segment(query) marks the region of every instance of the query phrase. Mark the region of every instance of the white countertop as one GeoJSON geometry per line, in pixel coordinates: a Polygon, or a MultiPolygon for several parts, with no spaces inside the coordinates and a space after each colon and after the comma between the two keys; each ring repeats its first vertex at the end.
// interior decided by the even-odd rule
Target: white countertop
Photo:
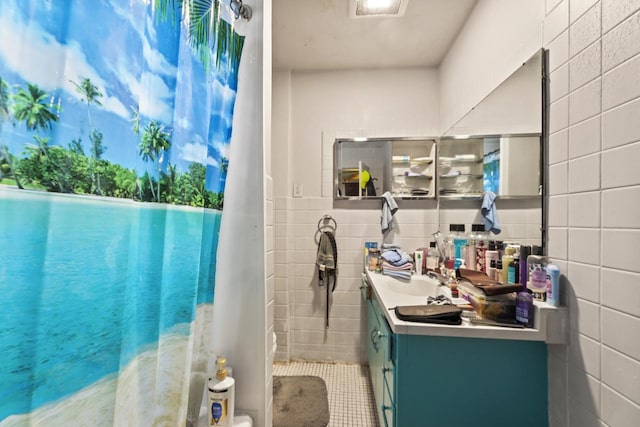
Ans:
{"type": "Polygon", "coordinates": [[[535,301],[534,328],[514,328],[489,326],[470,324],[464,320],[462,325],[445,325],[402,321],[397,318],[393,309],[397,306],[416,305],[426,304],[428,295],[444,294],[450,297],[450,292],[447,287],[441,286],[434,280],[425,276],[412,276],[411,282],[407,282],[375,272],[366,271],[366,275],[379,302],[387,320],[393,332],[400,334],[501,339],[535,341],[542,341],[552,344],[561,344],[566,343],[568,317],[566,307],[553,307],[544,302],[535,301]]]}

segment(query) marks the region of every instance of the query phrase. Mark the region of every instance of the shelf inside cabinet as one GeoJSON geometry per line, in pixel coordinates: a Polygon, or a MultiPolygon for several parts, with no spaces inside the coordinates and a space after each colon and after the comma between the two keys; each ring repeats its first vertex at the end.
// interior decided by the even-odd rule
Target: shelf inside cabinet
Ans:
{"type": "Polygon", "coordinates": [[[431,175],[394,175],[395,178],[418,178],[427,179],[431,179],[434,177],[431,175]]]}
{"type": "Polygon", "coordinates": [[[445,174],[438,176],[441,178],[453,178],[466,177],[477,178],[481,178],[484,176],[481,174],[461,173],[457,174],[455,174],[449,175],[445,174]]]}
{"type": "Polygon", "coordinates": [[[446,164],[455,163],[480,163],[484,160],[481,158],[465,158],[445,157],[440,157],[439,159],[441,163],[448,163],[446,164]]]}

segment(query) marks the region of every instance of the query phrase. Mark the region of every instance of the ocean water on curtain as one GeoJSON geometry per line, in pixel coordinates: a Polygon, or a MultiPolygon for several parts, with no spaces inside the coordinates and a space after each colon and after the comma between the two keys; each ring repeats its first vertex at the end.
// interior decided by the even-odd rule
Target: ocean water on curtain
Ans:
{"type": "Polygon", "coordinates": [[[0,191],[0,294],[2,298],[0,338],[0,420],[11,414],[24,413],[77,391],[120,369],[143,351],[155,347],[161,334],[189,334],[189,324],[195,317],[196,304],[211,302],[213,295],[208,277],[214,268],[220,212],[207,210],[145,206],[134,202],[107,202],[93,199],[79,200],[75,197],[0,191]]]}

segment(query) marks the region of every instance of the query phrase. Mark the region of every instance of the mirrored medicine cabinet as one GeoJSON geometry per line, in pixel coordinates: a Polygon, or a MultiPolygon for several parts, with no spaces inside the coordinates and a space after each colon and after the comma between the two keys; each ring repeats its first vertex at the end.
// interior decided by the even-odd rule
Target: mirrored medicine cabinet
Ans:
{"type": "Polygon", "coordinates": [[[334,169],[335,199],[363,200],[379,198],[387,191],[395,197],[415,199],[431,199],[435,198],[436,164],[436,138],[358,138],[354,139],[337,139],[334,144],[334,169]]]}
{"type": "Polygon", "coordinates": [[[427,199],[459,200],[480,199],[485,191],[492,191],[501,199],[531,199],[541,202],[544,185],[544,131],[545,50],[539,50],[528,60],[440,137],[337,139],[334,144],[334,200],[363,200],[379,198],[387,190],[396,198],[420,200],[427,199]]]}

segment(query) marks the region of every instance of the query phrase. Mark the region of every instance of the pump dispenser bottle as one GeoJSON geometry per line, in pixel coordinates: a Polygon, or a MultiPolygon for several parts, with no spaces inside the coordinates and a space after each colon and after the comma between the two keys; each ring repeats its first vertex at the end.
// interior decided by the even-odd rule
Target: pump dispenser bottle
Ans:
{"type": "Polygon", "coordinates": [[[226,364],[226,359],[219,355],[216,360],[217,368],[217,372],[215,377],[209,379],[208,388],[208,416],[209,426],[228,427],[233,427],[234,411],[234,379],[227,375],[226,364]]]}
{"type": "Polygon", "coordinates": [[[527,257],[527,265],[528,273],[527,288],[531,291],[533,298],[540,301],[546,301],[547,279],[547,273],[545,268],[548,263],[548,258],[542,255],[542,248],[539,246],[532,246],[532,254],[527,257]]]}

